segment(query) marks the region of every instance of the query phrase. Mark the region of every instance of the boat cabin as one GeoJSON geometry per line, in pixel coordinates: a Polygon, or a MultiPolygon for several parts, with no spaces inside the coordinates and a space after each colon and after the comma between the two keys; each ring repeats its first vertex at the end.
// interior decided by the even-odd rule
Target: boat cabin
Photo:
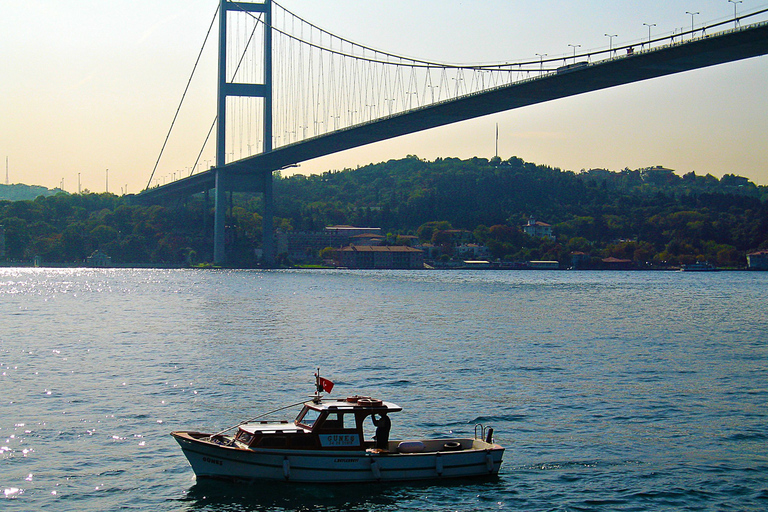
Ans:
{"type": "Polygon", "coordinates": [[[241,425],[235,438],[235,442],[250,448],[361,450],[373,448],[374,442],[364,440],[364,422],[372,415],[379,415],[402,411],[401,406],[368,397],[353,396],[342,400],[323,400],[319,398],[305,403],[293,422],[270,422],[252,423],[241,425]]]}

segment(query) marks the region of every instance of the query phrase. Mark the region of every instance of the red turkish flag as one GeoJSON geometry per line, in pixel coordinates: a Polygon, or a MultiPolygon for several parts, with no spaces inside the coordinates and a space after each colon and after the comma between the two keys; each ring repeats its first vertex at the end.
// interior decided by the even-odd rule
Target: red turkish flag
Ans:
{"type": "Polygon", "coordinates": [[[323,388],[321,389],[327,393],[329,393],[332,391],[334,384],[333,382],[327,379],[320,377],[319,376],[318,381],[319,385],[323,388]]]}

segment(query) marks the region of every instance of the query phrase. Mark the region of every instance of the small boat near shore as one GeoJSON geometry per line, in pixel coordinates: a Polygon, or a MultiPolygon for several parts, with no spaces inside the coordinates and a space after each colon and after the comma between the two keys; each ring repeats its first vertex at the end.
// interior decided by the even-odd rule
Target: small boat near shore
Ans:
{"type": "Polygon", "coordinates": [[[493,429],[476,424],[474,437],[439,439],[413,439],[389,440],[390,414],[402,411],[401,407],[393,403],[366,396],[352,396],[341,399],[327,399],[320,392],[332,390],[333,383],[316,375],[316,392],[308,401],[300,402],[301,410],[293,421],[272,422],[248,420],[224,431],[213,434],[193,431],[175,431],[171,433],[178,443],[197,477],[236,480],[257,480],[314,483],[343,483],[413,481],[437,479],[457,479],[496,475],[500,469],[504,448],[493,442],[493,429]],[[377,427],[374,441],[364,439],[364,423],[370,419],[377,427]]]}

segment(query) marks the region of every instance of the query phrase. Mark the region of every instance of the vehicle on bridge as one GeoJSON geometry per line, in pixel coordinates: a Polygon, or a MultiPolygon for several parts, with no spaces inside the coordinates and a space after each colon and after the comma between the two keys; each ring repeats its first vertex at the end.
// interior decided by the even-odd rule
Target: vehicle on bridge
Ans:
{"type": "Polygon", "coordinates": [[[561,66],[556,69],[556,74],[560,74],[577,70],[583,68],[588,67],[589,63],[585,61],[581,61],[583,62],[578,62],[561,66]]]}

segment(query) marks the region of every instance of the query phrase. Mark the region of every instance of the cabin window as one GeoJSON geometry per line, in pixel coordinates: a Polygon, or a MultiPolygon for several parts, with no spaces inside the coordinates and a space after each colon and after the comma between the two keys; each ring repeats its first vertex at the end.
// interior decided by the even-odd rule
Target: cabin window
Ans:
{"type": "Polygon", "coordinates": [[[315,423],[320,416],[320,412],[313,409],[307,409],[299,421],[299,423],[311,428],[315,423]]]}
{"type": "Polygon", "coordinates": [[[324,430],[347,429],[354,428],[354,424],[352,424],[348,418],[345,423],[345,419],[348,415],[343,414],[339,412],[329,413],[321,427],[324,430]]]}
{"type": "Polygon", "coordinates": [[[237,438],[239,441],[245,444],[250,444],[251,441],[253,436],[249,433],[241,430],[237,438]]]}

